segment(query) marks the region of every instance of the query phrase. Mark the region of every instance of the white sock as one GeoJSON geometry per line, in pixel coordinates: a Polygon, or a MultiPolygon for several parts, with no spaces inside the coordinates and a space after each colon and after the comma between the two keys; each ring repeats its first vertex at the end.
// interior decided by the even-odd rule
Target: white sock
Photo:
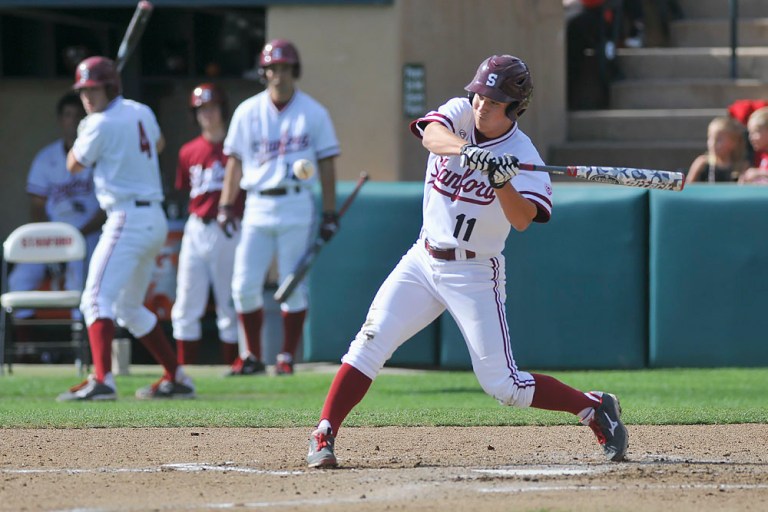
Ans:
{"type": "Polygon", "coordinates": [[[332,432],[332,427],[330,423],[327,419],[322,419],[324,420],[321,420],[317,427],[318,430],[324,430],[327,432],[332,432]]]}

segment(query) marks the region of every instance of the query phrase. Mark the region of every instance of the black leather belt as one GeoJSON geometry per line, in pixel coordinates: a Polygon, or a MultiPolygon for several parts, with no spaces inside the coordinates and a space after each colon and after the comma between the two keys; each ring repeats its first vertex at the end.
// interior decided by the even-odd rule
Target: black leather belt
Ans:
{"type": "Polygon", "coordinates": [[[292,192],[297,193],[300,191],[300,187],[296,186],[291,187],[279,187],[268,189],[260,190],[259,194],[263,196],[282,196],[292,192]]]}
{"type": "MultiPolygon", "coordinates": [[[[456,249],[442,249],[436,248],[431,246],[427,240],[425,240],[425,247],[427,251],[433,258],[442,260],[453,261],[457,259],[456,254],[456,249]]],[[[469,250],[465,250],[466,259],[472,259],[476,257],[476,253],[469,250]]]]}

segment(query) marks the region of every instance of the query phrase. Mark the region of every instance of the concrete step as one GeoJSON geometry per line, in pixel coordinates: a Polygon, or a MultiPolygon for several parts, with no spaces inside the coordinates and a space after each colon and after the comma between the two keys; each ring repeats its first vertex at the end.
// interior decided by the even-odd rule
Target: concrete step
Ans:
{"type": "Polygon", "coordinates": [[[597,165],[651,169],[687,172],[692,162],[696,157],[704,152],[705,143],[699,139],[690,141],[634,142],[597,141],[589,142],[568,142],[551,148],[548,157],[547,163],[551,165],[597,165]]]}
{"type": "Polygon", "coordinates": [[[710,80],[699,79],[695,80],[625,80],[613,83],[611,87],[610,109],[626,109],[725,108],[735,100],[749,98],[768,98],[768,84],[760,80],[746,79],[730,80],[716,79],[710,80]]]}
{"type": "Polygon", "coordinates": [[[595,141],[637,142],[644,141],[649,142],[662,140],[667,141],[688,141],[698,137],[704,150],[708,123],[716,116],[727,115],[727,109],[660,109],[638,110],[601,110],[572,112],[568,114],[568,128],[567,137],[570,142],[595,141]]]}
{"type": "MultiPolygon", "coordinates": [[[[617,56],[619,66],[627,79],[726,78],[730,78],[731,68],[731,49],[727,47],[701,48],[657,48],[619,49],[617,56]]],[[[768,82],[768,47],[742,47],[737,49],[737,77],[758,79],[768,82]]]]}
{"type": "MultiPolygon", "coordinates": [[[[684,19],[671,23],[670,47],[729,47],[731,38],[730,31],[730,24],[727,18],[721,19],[684,19]]],[[[738,26],[738,46],[768,46],[768,17],[761,18],[740,19],[738,26]]]]}
{"type": "MultiPolygon", "coordinates": [[[[730,4],[729,0],[678,0],[684,14],[685,18],[728,18],[729,14],[730,4]]],[[[768,17],[768,3],[764,0],[737,0],[738,4],[738,12],[739,18],[749,18],[768,17]]]]}

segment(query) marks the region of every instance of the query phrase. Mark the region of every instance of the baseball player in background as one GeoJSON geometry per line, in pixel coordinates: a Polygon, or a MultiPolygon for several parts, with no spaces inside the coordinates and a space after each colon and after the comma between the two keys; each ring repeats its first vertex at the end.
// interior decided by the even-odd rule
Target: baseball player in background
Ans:
{"type": "Polygon", "coordinates": [[[177,363],[173,347],[166,337],[156,315],[142,305],[158,253],[165,242],[168,229],[167,220],[161,204],[164,198],[161,183],[158,156],[165,143],[154,113],[145,105],[122,97],[120,77],[112,60],[98,56],[87,58],[77,66],[73,88],[78,91],[88,116],[80,123],[77,138],[67,157],[67,167],[71,173],[79,173],[86,167],[92,167],[96,193],[101,208],[107,212],[107,219],[90,263],[81,305],[87,328],[93,360],[94,373],[85,381],[59,396],[59,400],[111,400],[116,398],[116,385],[111,369],[111,346],[115,331],[115,320],[141,342],[166,371],[159,381],[135,392],[138,399],[195,397],[195,389],[191,380],[177,363]]]}
{"type": "MultiPolygon", "coordinates": [[[[188,216],[182,239],[178,264],[176,298],[171,314],[178,361],[180,365],[197,363],[202,334],[201,319],[205,313],[211,288],[215,299],[218,332],[225,364],[232,364],[238,356],[238,326],[232,299],[231,286],[235,249],[239,240],[239,232],[226,237],[216,222],[216,218],[227,158],[223,152],[223,141],[226,134],[228,107],[225,92],[220,86],[205,82],[192,89],[189,104],[201,132],[199,136],[183,145],[179,151],[175,187],[189,192],[188,216]]],[[[244,196],[241,192],[235,203],[234,213],[238,217],[242,216],[244,196]]]]}
{"type": "MultiPolygon", "coordinates": [[[[80,230],[85,237],[87,250],[85,262],[69,262],[66,267],[64,288],[68,290],[82,290],[88,261],[96,245],[105,216],[99,205],[95,195],[91,168],[86,168],[76,176],[67,172],[66,157],[76,138],[78,123],[86,114],[78,94],[70,92],[61,97],[57,103],[56,110],[61,137],[39,151],[33,161],[28,174],[26,190],[30,200],[30,218],[32,222],[56,221],[71,224],[80,230]]],[[[27,291],[37,289],[46,277],[46,264],[17,264],[9,275],[9,291],[27,291]]],[[[31,310],[22,310],[15,313],[16,318],[30,318],[35,313],[31,310]]],[[[73,317],[81,318],[80,310],[72,310],[73,317]]]]}
{"type": "Polygon", "coordinates": [[[310,467],[336,466],[333,443],[343,420],[362,399],[386,361],[400,345],[448,309],[464,336],[474,371],[484,391],[504,405],[566,411],[576,415],[582,423],[591,427],[609,460],[623,460],[628,444],[628,433],[621,421],[618,398],[605,392],[580,392],[549,376],[521,371],[514,362],[505,310],[505,261],[502,253],[511,225],[518,231],[526,230],[532,222],[548,222],[552,207],[552,190],[547,173],[519,171],[518,162],[543,163],[531,140],[520,130],[517,120],[527,109],[533,88],[530,72],[524,61],[509,55],[494,55],[483,61],[466,88],[470,97],[456,97],[411,123],[411,130],[430,152],[427,163],[423,204],[423,225],[418,239],[379,288],[362,327],[345,354],[327,396],[317,429],[311,433],[307,462],[310,467]]]}
{"type": "MultiPolygon", "coordinates": [[[[339,155],[339,146],[330,116],[321,104],[297,88],[295,83],[301,73],[299,54],[295,46],[287,40],[275,39],[265,45],[260,55],[259,68],[266,90],[244,101],[234,112],[224,144],[224,152],[229,156],[219,208],[218,221],[227,233],[237,228],[234,205],[239,186],[247,192],[241,239],[236,251],[232,286],[235,308],[244,332],[247,349],[231,368],[231,375],[263,374],[265,366],[261,359],[261,332],[263,320],[263,292],[265,279],[272,261],[276,255],[278,277],[281,282],[290,272],[314,238],[312,230],[316,216],[312,190],[316,176],[300,181],[292,173],[293,162],[306,158],[319,170],[323,211],[319,235],[328,241],[338,228],[338,216],[335,210],[335,157],[339,155]]],[[[284,331],[283,345],[276,362],[276,374],[293,374],[293,359],[302,334],[307,307],[306,286],[300,286],[281,307],[284,331]]]]}

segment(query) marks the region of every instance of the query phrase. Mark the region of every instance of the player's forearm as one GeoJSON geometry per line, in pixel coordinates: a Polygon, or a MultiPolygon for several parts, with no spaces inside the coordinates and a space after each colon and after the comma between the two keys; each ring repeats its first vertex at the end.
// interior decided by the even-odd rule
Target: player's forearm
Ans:
{"type": "Polygon", "coordinates": [[[49,220],[46,211],[46,202],[47,198],[40,196],[30,194],[30,218],[32,222],[44,222],[49,220]]]}
{"type": "Polygon", "coordinates": [[[422,142],[423,146],[432,153],[443,156],[452,156],[459,155],[463,146],[468,142],[454,134],[444,126],[436,122],[433,122],[428,124],[424,131],[422,142]]]}
{"type": "Polygon", "coordinates": [[[66,166],[69,172],[73,174],[77,173],[83,170],[86,167],[80,163],[75,156],[72,150],[70,150],[67,155],[66,162],[66,166]]]}
{"type": "Polygon", "coordinates": [[[495,190],[505,216],[512,226],[518,231],[524,231],[530,226],[537,213],[537,209],[534,203],[524,197],[508,182],[504,187],[495,190]]]}
{"type": "Polygon", "coordinates": [[[334,158],[327,158],[321,160],[318,162],[322,195],[322,211],[325,212],[336,211],[336,176],[334,158]]]}
{"type": "Polygon", "coordinates": [[[227,161],[221,195],[219,203],[220,206],[227,205],[232,205],[236,201],[239,190],[239,186],[242,176],[242,162],[236,157],[230,156],[227,161]]]}

